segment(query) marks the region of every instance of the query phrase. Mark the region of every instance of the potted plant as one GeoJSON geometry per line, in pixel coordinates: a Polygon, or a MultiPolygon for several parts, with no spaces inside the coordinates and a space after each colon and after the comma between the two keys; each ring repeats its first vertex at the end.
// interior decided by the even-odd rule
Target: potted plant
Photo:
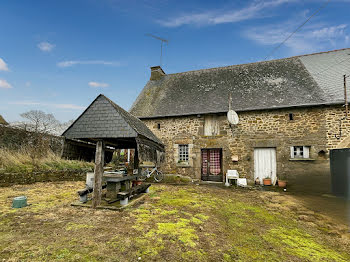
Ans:
{"type": "Polygon", "coordinates": [[[263,180],[263,185],[266,186],[270,186],[271,184],[271,178],[269,177],[265,177],[263,180]]]}
{"type": "Polygon", "coordinates": [[[287,184],[286,176],[284,173],[278,176],[278,186],[284,188],[288,185],[287,184]]]}

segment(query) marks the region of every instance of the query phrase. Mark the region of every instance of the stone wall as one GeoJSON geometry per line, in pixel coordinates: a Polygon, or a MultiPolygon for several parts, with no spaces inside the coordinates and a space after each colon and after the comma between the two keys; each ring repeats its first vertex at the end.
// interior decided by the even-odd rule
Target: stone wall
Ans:
{"type": "Polygon", "coordinates": [[[241,176],[252,180],[254,176],[254,148],[269,147],[276,147],[277,159],[277,175],[286,175],[288,180],[299,179],[306,179],[316,176],[316,179],[329,175],[329,164],[328,153],[330,149],[335,147],[350,134],[350,121],[342,121],[342,139],[338,139],[333,136],[339,133],[339,123],[338,119],[342,117],[344,110],[341,106],[321,106],[317,107],[284,109],[243,112],[239,113],[240,121],[237,126],[229,127],[225,114],[215,115],[219,123],[219,133],[215,136],[204,136],[204,115],[150,119],[141,119],[163,142],[166,150],[166,161],[162,167],[165,172],[191,176],[197,179],[201,179],[201,149],[208,148],[222,148],[223,162],[222,166],[225,174],[227,169],[237,169],[241,176]],[[306,160],[295,160],[290,157],[290,146],[310,146],[310,158],[306,160]],[[177,162],[178,144],[189,144],[190,161],[186,164],[177,162]],[[289,113],[293,113],[293,120],[289,120],[289,113]]]}
{"type": "Polygon", "coordinates": [[[327,133],[328,144],[327,145],[327,149],[341,148],[346,147],[350,147],[350,117],[346,118],[345,109],[342,105],[337,107],[329,107],[326,113],[326,123],[328,132],[327,133]]]}
{"type": "Polygon", "coordinates": [[[86,181],[86,172],[88,171],[82,170],[65,170],[63,171],[43,171],[23,173],[0,173],[0,187],[9,186],[19,184],[31,184],[37,182],[42,182],[65,181],[86,181]]]}

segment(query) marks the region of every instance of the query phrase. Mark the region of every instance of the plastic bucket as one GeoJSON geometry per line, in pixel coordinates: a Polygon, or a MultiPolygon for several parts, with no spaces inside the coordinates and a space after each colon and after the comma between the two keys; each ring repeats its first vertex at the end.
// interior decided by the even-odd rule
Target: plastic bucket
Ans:
{"type": "Polygon", "coordinates": [[[27,197],[25,196],[18,196],[20,197],[16,197],[13,199],[12,208],[21,208],[27,206],[27,197]]]}

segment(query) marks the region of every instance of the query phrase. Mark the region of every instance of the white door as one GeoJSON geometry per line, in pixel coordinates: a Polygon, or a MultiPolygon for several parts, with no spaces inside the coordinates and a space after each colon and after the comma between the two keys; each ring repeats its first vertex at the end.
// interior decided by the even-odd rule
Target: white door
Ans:
{"type": "Polygon", "coordinates": [[[267,177],[271,178],[272,182],[275,181],[276,177],[276,149],[274,148],[255,148],[254,151],[254,179],[259,178],[261,184],[263,183],[263,179],[267,177]]]}

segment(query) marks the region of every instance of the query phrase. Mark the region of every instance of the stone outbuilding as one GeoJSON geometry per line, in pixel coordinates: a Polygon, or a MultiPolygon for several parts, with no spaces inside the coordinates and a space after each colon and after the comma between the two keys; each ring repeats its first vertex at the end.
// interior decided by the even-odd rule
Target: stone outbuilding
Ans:
{"type": "Polygon", "coordinates": [[[152,67],[150,79],[132,106],[130,112],[142,120],[165,145],[166,160],[163,166],[165,172],[187,175],[200,180],[223,181],[227,170],[234,169],[238,171],[241,177],[245,177],[252,181],[268,177],[292,180],[297,179],[305,180],[316,176],[319,182],[329,174],[328,154],[330,149],[337,147],[343,140],[350,136],[350,122],[346,116],[344,104],[344,75],[350,73],[350,49],[338,50],[269,61],[207,69],[171,74],[166,74],[161,67],[152,67]],[[239,121],[238,125],[230,125],[226,115],[229,108],[229,99],[232,95],[231,107],[238,113],[239,121]]]}
{"type": "MultiPolygon", "coordinates": [[[[71,140],[83,147],[87,144],[91,145],[95,145],[95,166],[94,175],[93,198],[92,206],[96,207],[101,204],[102,194],[102,177],[104,173],[105,157],[105,148],[109,147],[110,150],[117,149],[135,149],[134,160],[134,170],[137,171],[135,175],[130,177],[130,179],[137,178],[141,173],[139,163],[145,161],[160,162],[160,156],[164,151],[164,147],[162,143],[147,127],[144,123],[117,105],[101,93],[72,124],[63,134],[66,139],[70,139],[65,144],[69,144],[71,140]]],[[[114,191],[117,190],[116,183],[110,183],[112,188],[114,185],[114,191]]],[[[64,150],[68,151],[69,147],[65,146],[64,150]]],[[[110,187],[107,181],[107,190],[110,187]]],[[[68,154],[63,151],[63,155],[68,154]]]]}

